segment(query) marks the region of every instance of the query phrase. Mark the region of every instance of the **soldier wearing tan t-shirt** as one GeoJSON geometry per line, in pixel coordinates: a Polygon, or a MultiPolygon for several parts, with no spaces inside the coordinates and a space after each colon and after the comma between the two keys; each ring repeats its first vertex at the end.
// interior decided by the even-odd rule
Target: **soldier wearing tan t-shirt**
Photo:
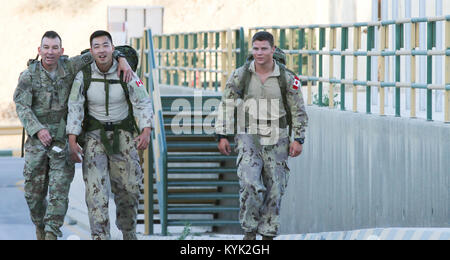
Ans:
{"type": "Polygon", "coordinates": [[[295,157],[301,154],[308,119],[306,113],[298,78],[274,60],[275,49],[273,37],[269,32],[258,32],[253,37],[253,61],[235,70],[229,78],[224,91],[216,123],[216,131],[219,141],[218,148],[221,153],[229,155],[231,151],[229,142],[225,136],[235,134],[236,148],[238,152],[237,167],[237,172],[240,182],[240,211],[239,218],[245,234],[244,239],[255,240],[257,232],[265,239],[273,239],[278,233],[280,224],[279,219],[281,200],[288,182],[289,169],[287,165],[288,156],[295,157]],[[237,118],[234,118],[234,108],[237,108],[237,118]],[[292,143],[289,138],[290,134],[293,138],[292,143]]]}

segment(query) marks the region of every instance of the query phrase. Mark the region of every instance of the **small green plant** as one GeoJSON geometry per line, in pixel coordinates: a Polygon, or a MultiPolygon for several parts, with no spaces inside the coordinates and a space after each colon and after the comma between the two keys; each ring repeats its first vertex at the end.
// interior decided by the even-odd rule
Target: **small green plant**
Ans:
{"type": "MultiPolygon", "coordinates": [[[[318,94],[315,94],[314,97],[313,104],[320,106],[328,107],[329,105],[329,96],[326,94],[325,93],[322,97],[322,104],[320,104],[318,94]]],[[[336,99],[338,96],[338,94],[334,94],[333,102],[335,107],[339,105],[340,103],[341,102],[336,99]]]]}
{"type": "Polygon", "coordinates": [[[186,223],[184,227],[183,231],[180,236],[179,236],[177,240],[185,240],[188,235],[190,234],[191,230],[191,225],[190,223],[186,223]]]}

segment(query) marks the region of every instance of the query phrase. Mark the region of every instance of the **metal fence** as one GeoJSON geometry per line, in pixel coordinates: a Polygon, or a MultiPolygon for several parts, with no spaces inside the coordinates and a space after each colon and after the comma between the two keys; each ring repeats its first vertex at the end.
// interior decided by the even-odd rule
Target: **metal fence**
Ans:
{"type": "Polygon", "coordinates": [[[210,31],[174,34],[155,35],[153,38],[155,45],[155,51],[157,63],[157,68],[159,72],[160,83],[170,85],[179,85],[212,90],[216,91],[224,88],[227,79],[233,69],[242,65],[245,60],[245,41],[244,32],[242,28],[217,31],[210,31]]]}
{"type": "Polygon", "coordinates": [[[341,110],[346,110],[346,87],[352,88],[352,110],[358,112],[358,91],[365,86],[365,93],[366,113],[372,113],[372,105],[379,102],[379,115],[385,115],[386,88],[395,88],[395,116],[401,117],[401,89],[409,89],[410,117],[416,117],[417,107],[416,89],[426,89],[426,120],[433,120],[433,91],[446,93],[443,104],[444,122],[450,123],[450,16],[412,18],[374,22],[341,24],[276,27],[257,27],[249,29],[249,35],[260,30],[271,31],[275,38],[277,45],[287,53],[288,57],[287,65],[299,74],[300,79],[307,82],[307,90],[306,97],[310,106],[313,102],[313,85],[317,84],[317,92],[315,103],[320,106],[326,105],[333,109],[338,104],[341,110]],[[445,84],[435,84],[436,78],[433,69],[433,56],[445,56],[445,84]],[[419,69],[417,62],[417,56],[426,56],[427,83],[419,83],[416,76],[419,69]],[[436,35],[441,32],[436,30],[436,22],[445,22],[445,49],[436,49],[436,35]],[[419,50],[420,23],[426,23],[427,45],[425,50],[419,50]],[[386,80],[388,57],[395,57],[394,67],[395,75],[395,81],[386,80]],[[401,57],[410,57],[410,64],[401,67],[401,57]],[[401,74],[410,69],[411,78],[402,80],[401,74]],[[378,100],[374,100],[372,87],[378,88],[378,100]],[[411,48],[406,48],[405,37],[411,37],[411,48]],[[361,73],[360,68],[365,66],[365,79],[360,79],[361,73]],[[405,24],[410,24],[412,28],[410,34],[405,31],[405,24]],[[372,60],[377,57],[378,67],[374,68],[372,60]],[[324,84],[328,84],[328,94],[324,94],[324,84]],[[335,85],[339,85],[339,93],[335,93],[335,85]],[[389,38],[392,32],[395,32],[395,39],[389,38]],[[324,62],[324,58],[328,58],[328,69],[324,62]],[[335,58],[340,58],[340,62],[336,64],[335,58]],[[361,57],[365,57],[365,63],[361,61],[361,57]],[[347,73],[347,70],[353,70],[352,74],[347,73]],[[346,58],[352,58],[350,63],[346,58]],[[375,43],[378,38],[379,44],[375,43]]]}
{"type": "Polygon", "coordinates": [[[154,36],[157,69],[159,73],[159,84],[175,85],[219,91],[223,89],[230,72],[244,63],[251,46],[250,38],[255,32],[263,30],[272,32],[277,45],[287,53],[287,66],[297,73],[306,86],[305,97],[309,106],[313,104],[357,112],[387,114],[385,109],[389,100],[387,92],[392,89],[393,116],[402,116],[417,117],[418,89],[426,91],[425,119],[433,121],[433,96],[443,96],[442,106],[438,110],[443,112],[442,121],[450,123],[450,15],[437,17],[423,17],[361,23],[315,25],[255,27],[248,29],[245,36],[243,28],[233,30],[213,31],[160,35],[154,36]],[[433,64],[433,59],[438,56],[445,56],[445,79],[439,80],[433,64]],[[436,49],[436,35],[445,33],[445,49],[436,49]],[[420,46],[419,37],[424,27],[427,32],[427,46],[420,46]],[[426,82],[421,83],[417,76],[422,67],[426,68],[426,82]],[[439,21],[445,24],[443,31],[438,31],[436,25],[439,21]],[[426,57],[426,66],[421,66],[419,57],[426,57]],[[401,110],[402,104],[407,106],[408,114],[401,110]],[[405,45],[408,36],[412,44],[405,45]],[[422,27],[422,22],[428,26],[422,27]],[[412,29],[405,30],[406,26],[412,29]],[[444,81],[444,84],[435,83],[444,81]]]}

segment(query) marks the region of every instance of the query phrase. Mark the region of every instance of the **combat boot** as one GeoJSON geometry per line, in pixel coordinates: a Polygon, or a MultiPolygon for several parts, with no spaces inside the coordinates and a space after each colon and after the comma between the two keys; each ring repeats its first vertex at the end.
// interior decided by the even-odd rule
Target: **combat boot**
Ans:
{"type": "Polygon", "coordinates": [[[45,240],[57,240],[57,239],[56,235],[51,232],[46,232],[45,236],[45,240]]]}
{"type": "Polygon", "coordinates": [[[245,232],[245,234],[243,238],[243,240],[256,240],[256,232],[245,232]]]}
{"type": "Polygon", "coordinates": [[[268,236],[262,235],[262,240],[274,240],[274,236],[268,236]]]}
{"type": "Polygon", "coordinates": [[[123,240],[138,240],[136,234],[136,232],[122,232],[123,234],[123,240]]]}
{"type": "Polygon", "coordinates": [[[36,227],[36,236],[37,240],[45,240],[45,233],[44,228],[36,227]]]}

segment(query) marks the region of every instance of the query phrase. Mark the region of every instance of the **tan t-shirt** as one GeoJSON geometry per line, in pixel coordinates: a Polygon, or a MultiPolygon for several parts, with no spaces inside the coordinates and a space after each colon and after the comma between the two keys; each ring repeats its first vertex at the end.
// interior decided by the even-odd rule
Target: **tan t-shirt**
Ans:
{"type": "Polygon", "coordinates": [[[250,129],[250,133],[256,130],[257,134],[261,137],[262,143],[267,145],[277,143],[278,139],[281,138],[288,137],[288,128],[279,129],[279,119],[285,116],[286,112],[284,108],[282,96],[278,79],[280,75],[280,68],[274,61],[274,69],[271,75],[270,75],[263,84],[261,78],[256,74],[254,60],[250,65],[249,69],[252,74],[251,78],[244,101],[245,110],[247,111],[250,123],[245,123],[250,129]],[[252,123],[258,123],[256,129],[251,128],[252,123]],[[272,121],[269,123],[265,124],[266,121],[272,121]]]}

